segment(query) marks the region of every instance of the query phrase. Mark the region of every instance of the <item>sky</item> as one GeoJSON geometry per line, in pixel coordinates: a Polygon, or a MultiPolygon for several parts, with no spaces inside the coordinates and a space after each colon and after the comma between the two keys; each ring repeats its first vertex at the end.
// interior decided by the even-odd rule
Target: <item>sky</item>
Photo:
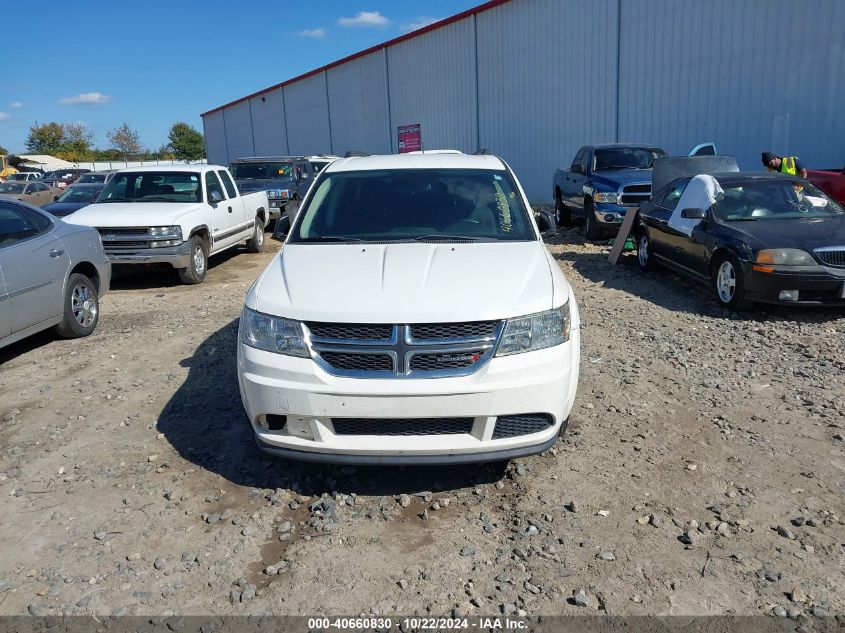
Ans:
{"type": "Polygon", "coordinates": [[[202,131],[201,113],[479,4],[483,0],[328,0],[294,1],[146,0],[139,2],[84,0],[69,8],[51,4],[15,1],[3,10],[4,70],[0,75],[0,145],[14,153],[23,153],[29,129],[34,123],[84,123],[94,134],[94,146],[107,148],[106,132],[125,122],[138,131],[143,145],[154,151],[167,142],[167,134],[172,123],[182,120],[202,131]]]}

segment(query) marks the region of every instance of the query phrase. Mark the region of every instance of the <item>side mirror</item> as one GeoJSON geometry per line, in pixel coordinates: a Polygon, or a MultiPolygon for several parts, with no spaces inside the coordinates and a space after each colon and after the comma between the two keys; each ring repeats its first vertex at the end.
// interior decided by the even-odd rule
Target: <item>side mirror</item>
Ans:
{"type": "Polygon", "coordinates": [[[222,202],[223,198],[221,193],[216,190],[212,190],[209,195],[209,199],[210,203],[215,204],[222,202]]]}
{"type": "Polygon", "coordinates": [[[687,219],[702,220],[706,219],[707,215],[706,210],[699,208],[688,208],[682,210],[681,216],[683,219],[687,219]]]}
{"type": "Polygon", "coordinates": [[[572,173],[581,174],[585,174],[584,166],[579,163],[580,164],[577,164],[573,165],[571,169],[572,173]]]}
{"type": "Polygon", "coordinates": [[[59,198],[59,196],[58,195],[54,195],[52,199],[53,199],[54,202],[58,200],[59,198]]]}
{"type": "Polygon", "coordinates": [[[274,231],[271,237],[274,240],[282,242],[284,241],[291,228],[291,220],[288,215],[284,215],[276,220],[274,231]]]}

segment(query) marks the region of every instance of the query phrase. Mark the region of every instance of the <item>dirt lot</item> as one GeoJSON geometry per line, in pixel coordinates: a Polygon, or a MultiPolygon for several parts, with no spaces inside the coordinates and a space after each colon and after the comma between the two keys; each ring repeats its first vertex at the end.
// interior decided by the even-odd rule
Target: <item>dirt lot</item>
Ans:
{"type": "Polygon", "coordinates": [[[206,284],[183,287],[171,271],[119,274],[102,305],[102,321],[94,337],[64,342],[44,333],[0,352],[0,569],[0,614],[319,614],[558,614],[766,614],[808,621],[845,611],[845,312],[764,308],[741,318],[720,309],[705,290],[665,272],[642,275],[629,255],[618,268],[608,267],[603,246],[581,244],[576,230],[550,245],[576,291],[583,319],[582,376],[570,432],[552,451],[508,465],[423,469],[317,467],[267,458],[255,448],[238,393],[234,363],[237,320],[245,291],[273,254],[234,253],[213,259],[206,284]]]}

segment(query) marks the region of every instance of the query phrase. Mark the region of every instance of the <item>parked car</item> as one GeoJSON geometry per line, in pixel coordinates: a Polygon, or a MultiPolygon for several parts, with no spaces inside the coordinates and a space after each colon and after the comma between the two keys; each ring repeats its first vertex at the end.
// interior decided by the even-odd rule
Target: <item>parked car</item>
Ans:
{"type": "Polygon", "coordinates": [[[94,229],[68,224],[30,205],[18,201],[0,200],[0,347],[4,347],[29,335],[51,327],[60,335],[66,337],[80,337],[89,335],[95,330],[99,317],[99,300],[109,287],[111,271],[98,234],[94,229]]]}
{"type": "Polygon", "coordinates": [[[41,181],[49,186],[63,189],[77,180],[82,174],[87,173],[92,170],[84,169],[62,169],[52,171],[47,173],[42,176],[41,181]]]}
{"type": "Polygon", "coordinates": [[[281,252],[271,261],[246,296],[239,329],[238,376],[244,406],[260,447],[270,453],[303,460],[351,463],[455,463],[500,460],[546,451],[566,428],[577,389],[580,353],[579,314],[575,297],[558,264],[546,249],[521,186],[507,164],[495,156],[440,155],[347,157],[324,168],[295,214],[292,207],[277,223],[275,237],[282,240],[296,216],[281,252]]]}
{"type": "Polygon", "coordinates": [[[27,181],[8,181],[0,184],[0,198],[15,199],[29,203],[36,206],[42,206],[50,203],[60,194],[60,190],[49,186],[45,183],[38,181],[27,182],[27,181]]]}
{"type": "Polygon", "coordinates": [[[636,230],[637,260],[641,269],[650,270],[658,263],[709,285],[720,305],[737,310],[749,309],[756,302],[786,304],[845,305],[845,209],[812,184],[802,179],[784,174],[739,172],[733,160],[732,171],[725,171],[725,157],[713,157],[712,161],[678,158],[655,161],[654,174],[655,195],[640,207],[636,230]]]}
{"type": "Polygon", "coordinates": [[[840,170],[836,169],[820,170],[808,170],[808,179],[819,188],[841,204],[845,205],[845,166],[840,170]]]}
{"type": "Polygon", "coordinates": [[[331,155],[315,155],[307,157],[314,175],[318,174],[322,169],[335,160],[336,160],[340,157],[331,155]]]}
{"type": "Polygon", "coordinates": [[[668,156],[664,150],[656,146],[636,144],[606,144],[583,146],[577,152],[569,168],[556,170],[553,179],[553,191],[557,223],[561,226],[571,226],[573,216],[584,217],[587,240],[594,240],[611,231],[617,231],[627,211],[648,200],[651,189],[651,167],[653,159],[668,156]]]}
{"type": "Polygon", "coordinates": [[[96,201],[105,186],[102,184],[80,184],[77,182],[67,188],[64,192],[55,202],[46,205],[42,208],[56,217],[65,217],[96,201]]]}
{"type": "Polygon", "coordinates": [[[110,260],[115,264],[167,263],[176,268],[182,281],[188,284],[200,283],[206,278],[208,257],[244,243],[251,252],[260,252],[264,245],[264,228],[268,212],[267,195],[263,192],[241,195],[227,170],[217,165],[170,165],[133,168],[119,171],[105,186],[96,202],[68,216],[68,222],[96,227],[100,233],[110,260]]]}
{"type": "Polygon", "coordinates": [[[269,222],[280,217],[288,201],[294,199],[300,199],[313,181],[316,172],[307,158],[299,156],[291,157],[253,157],[236,159],[230,163],[229,170],[241,191],[246,192],[265,191],[268,197],[270,206],[269,222]]]}
{"type": "Polygon", "coordinates": [[[37,180],[41,178],[41,174],[34,172],[18,172],[8,176],[6,179],[7,182],[23,182],[37,180]]]}
{"type": "Polygon", "coordinates": [[[101,171],[92,171],[81,175],[75,182],[77,184],[105,184],[113,177],[117,170],[105,170],[101,171]]]}

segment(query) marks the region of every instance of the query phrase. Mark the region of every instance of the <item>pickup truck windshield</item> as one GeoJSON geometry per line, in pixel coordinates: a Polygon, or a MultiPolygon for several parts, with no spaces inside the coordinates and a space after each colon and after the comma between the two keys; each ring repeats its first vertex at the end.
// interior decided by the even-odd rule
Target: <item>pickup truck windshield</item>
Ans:
{"type": "Polygon", "coordinates": [[[289,162],[245,162],[243,163],[234,163],[230,164],[229,170],[233,177],[237,180],[272,179],[275,180],[292,178],[293,165],[289,162]]]}
{"type": "Polygon", "coordinates": [[[192,172],[162,172],[144,171],[142,172],[124,172],[116,174],[105,187],[98,201],[100,203],[125,202],[170,202],[181,203],[202,201],[202,191],[199,179],[199,174],[192,172]]]}
{"type": "Polygon", "coordinates": [[[714,204],[713,209],[717,217],[724,221],[762,221],[828,217],[845,215],[845,210],[838,204],[814,186],[807,184],[797,187],[793,181],[753,181],[742,183],[723,185],[725,195],[714,204]]]}
{"type": "Polygon", "coordinates": [[[324,173],[308,203],[301,211],[289,242],[300,242],[463,241],[527,241],[536,239],[528,214],[511,176],[504,170],[403,169],[397,170],[324,173]]]}
{"type": "Polygon", "coordinates": [[[612,149],[601,149],[595,150],[593,160],[593,171],[603,171],[619,169],[651,169],[654,158],[663,158],[667,156],[666,152],[658,148],[614,148],[612,149]]]}

